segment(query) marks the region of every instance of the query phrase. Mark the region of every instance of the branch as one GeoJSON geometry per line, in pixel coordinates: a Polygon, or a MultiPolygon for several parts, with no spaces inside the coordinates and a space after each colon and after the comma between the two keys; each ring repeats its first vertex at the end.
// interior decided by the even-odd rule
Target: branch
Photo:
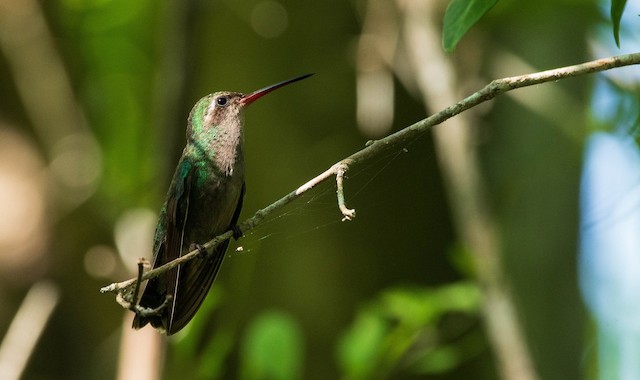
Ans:
{"type": "MultiPolygon", "coordinates": [[[[338,205],[344,220],[352,220],[355,216],[355,210],[347,208],[344,198],[343,181],[345,174],[351,166],[358,164],[400,145],[408,142],[435,126],[460,113],[511,90],[534,85],[608,70],[621,67],[640,64],[640,53],[633,53],[596,60],[576,65],[530,74],[499,79],[495,80],[480,90],[457,103],[445,109],[382,139],[374,141],[369,141],[363,149],[341,160],[314,178],[270,205],[258,211],[251,217],[237,226],[246,233],[257,226],[269,215],[281,209],[317,185],[334,176],[336,176],[338,205]]],[[[193,259],[202,254],[196,249],[162,266],[144,273],[141,277],[109,285],[100,289],[101,293],[112,292],[117,293],[123,301],[127,298],[122,294],[133,295],[131,288],[138,282],[150,279],[193,259]]],[[[233,236],[233,231],[229,230],[204,244],[203,247],[211,254],[214,247],[229,239],[233,236]]],[[[131,304],[126,306],[121,302],[125,308],[130,308],[131,304]]]]}

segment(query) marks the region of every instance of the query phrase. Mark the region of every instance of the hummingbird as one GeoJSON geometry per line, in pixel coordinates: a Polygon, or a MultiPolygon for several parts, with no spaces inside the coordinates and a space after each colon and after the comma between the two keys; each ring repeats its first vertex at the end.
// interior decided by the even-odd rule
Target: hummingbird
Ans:
{"type": "Polygon", "coordinates": [[[207,255],[201,244],[231,229],[236,239],[242,235],[236,225],[241,209],[245,192],[243,144],[244,109],[263,96],[281,87],[307,78],[314,74],[305,74],[247,94],[225,91],[209,94],[198,101],[189,114],[186,132],[186,144],[176,169],[160,214],[154,237],[154,254],[153,267],[156,268],[187,253],[195,248],[200,249],[203,254],[190,261],[149,280],[139,302],[140,307],[159,308],[171,296],[166,305],[155,315],[147,316],[135,315],[133,323],[133,329],[139,329],[149,324],[168,335],[176,333],[187,325],[202,304],[221,266],[229,241],[224,242],[214,248],[212,254],[207,255]]]}

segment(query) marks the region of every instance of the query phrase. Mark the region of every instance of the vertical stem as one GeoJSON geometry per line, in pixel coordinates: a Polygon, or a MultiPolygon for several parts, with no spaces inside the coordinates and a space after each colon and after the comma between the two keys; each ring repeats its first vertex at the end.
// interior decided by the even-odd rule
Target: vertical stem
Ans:
{"type": "MultiPolygon", "coordinates": [[[[470,249],[477,271],[477,278],[484,290],[484,301],[482,309],[487,332],[497,358],[498,371],[503,379],[534,380],[538,378],[525,341],[500,260],[500,243],[495,221],[487,205],[481,173],[472,143],[467,113],[446,121],[444,125],[433,129],[439,161],[443,172],[456,227],[461,238],[470,249]]],[[[438,18],[437,3],[412,0],[399,1],[405,12],[404,33],[408,47],[407,51],[417,80],[417,84],[425,100],[425,106],[431,109],[442,109],[456,101],[456,80],[452,65],[442,51],[436,22],[429,22],[438,18]]]]}
{"type": "Polygon", "coordinates": [[[5,336],[0,345],[0,378],[7,380],[17,380],[21,378],[25,368],[48,321],[59,301],[60,296],[58,288],[52,284],[44,281],[35,284],[31,287],[20,307],[13,319],[5,336]]]}

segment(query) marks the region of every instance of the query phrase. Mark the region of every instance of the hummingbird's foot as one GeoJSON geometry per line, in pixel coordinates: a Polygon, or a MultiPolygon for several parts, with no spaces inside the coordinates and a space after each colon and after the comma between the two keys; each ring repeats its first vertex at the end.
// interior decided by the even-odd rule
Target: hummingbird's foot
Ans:
{"type": "Polygon", "coordinates": [[[192,251],[196,249],[199,251],[199,257],[202,258],[206,258],[208,254],[207,250],[206,249],[203,245],[195,243],[192,243],[190,246],[190,251],[192,251]]]}
{"type": "Polygon", "coordinates": [[[233,234],[233,238],[237,241],[238,239],[244,235],[242,231],[239,226],[236,225],[232,227],[233,234]]]}

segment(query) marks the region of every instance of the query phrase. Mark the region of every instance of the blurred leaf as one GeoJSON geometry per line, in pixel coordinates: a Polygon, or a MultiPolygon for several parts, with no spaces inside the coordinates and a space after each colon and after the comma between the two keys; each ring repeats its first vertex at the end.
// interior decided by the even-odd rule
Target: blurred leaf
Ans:
{"type": "Polygon", "coordinates": [[[451,52],[466,33],[484,14],[496,4],[498,0],[452,0],[447,9],[444,17],[443,28],[443,46],[446,52],[451,52]]]}
{"type": "Polygon", "coordinates": [[[188,356],[193,356],[197,355],[197,350],[198,342],[197,338],[203,334],[206,327],[211,316],[221,303],[223,299],[223,292],[220,286],[212,287],[212,288],[207,296],[206,302],[203,303],[195,317],[180,333],[176,335],[177,339],[176,347],[178,352],[184,353],[188,356]]]}
{"type": "Polygon", "coordinates": [[[424,373],[440,373],[445,372],[454,368],[461,363],[459,352],[455,346],[445,346],[443,347],[438,347],[433,349],[421,360],[417,366],[417,372],[424,373]]]}
{"type": "Polygon", "coordinates": [[[470,282],[461,282],[432,289],[395,289],[385,292],[382,297],[384,307],[391,317],[399,319],[404,323],[413,327],[417,327],[432,323],[445,313],[454,311],[467,312],[474,312],[479,308],[480,292],[477,286],[470,282]]]}
{"type": "Polygon", "coordinates": [[[160,3],[147,0],[134,1],[118,0],[105,1],[101,0],[86,1],[66,0],[59,13],[68,29],[75,37],[72,53],[83,67],[78,90],[86,107],[89,124],[99,141],[103,156],[104,175],[99,188],[99,196],[105,196],[112,206],[103,208],[105,213],[111,213],[110,217],[115,217],[129,207],[138,207],[142,203],[155,204],[161,191],[151,185],[158,173],[165,169],[157,165],[155,148],[165,132],[149,115],[154,103],[154,76],[160,63],[157,59],[163,49],[154,32],[161,8],[160,3]]]}
{"type": "Polygon", "coordinates": [[[454,311],[459,312],[473,313],[478,311],[480,306],[481,294],[480,290],[476,284],[471,282],[459,282],[444,287],[440,287],[434,295],[437,303],[441,312],[450,312],[454,311]]]}
{"type": "Polygon", "coordinates": [[[413,364],[418,360],[418,372],[437,372],[439,367],[442,371],[455,367],[467,356],[455,352],[453,346],[448,350],[437,351],[443,348],[445,343],[439,341],[438,326],[442,318],[449,313],[456,312],[478,314],[481,292],[473,282],[461,282],[435,288],[413,289],[398,288],[385,291],[370,305],[360,311],[353,324],[343,337],[338,348],[339,359],[344,376],[349,379],[364,379],[387,376],[404,361],[410,350],[413,364]]]}
{"type": "Polygon", "coordinates": [[[411,372],[421,374],[436,374],[449,371],[457,367],[462,363],[469,359],[478,355],[487,349],[488,345],[483,335],[479,330],[475,331],[465,335],[453,343],[449,344],[443,344],[436,347],[431,347],[424,350],[417,355],[415,361],[411,366],[411,372]]]}
{"type": "Polygon", "coordinates": [[[348,379],[364,379],[368,378],[375,372],[382,349],[384,338],[388,330],[386,323],[374,310],[365,310],[359,314],[349,331],[343,337],[339,344],[338,351],[338,356],[342,372],[348,379]]]}
{"type": "Polygon", "coordinates": [[[290,317],[284,313],[272,311],[264,313],[256,318],[249,326],[242,343],[241,374],[241,379],[297,379],[301,376],[303,360],[303,339],[302,334],[296,322],[290,317]]]}
{"type": "Polygon", "coordinates": [[[447,255],[451,263],[456,269],[460,273],[464,275],[469,278],[475,278],[476,274],[476,266],[473,258],[469,249],[465,245],[460,243],[456,243],[448,250],[447,255]]]}
{"type": "Polygon", "coordinates": [[[209,324],[213,314],[220,306],[223,298],[223,292],[220,286],[214,286],[194,318],[181,332],[176,335],[176,340],[173,346],[175,355],[173,361],[177,367],[173,375],[181,374],[191,378],[205,378],[209,379],[219,377],[223,370],[222,366],[232,347],[235,334],[231,331],[218,329],[207,341],[206,346],[202,349],[202,341],[206,336],[206,329],[209,324]]]}
{"type": "Polygon", "coordinates": [[[613,32],[615,41],[617,46],[620,47],[619,35],[621,19],[626,5],[626,0],[612,0],[611,7],[611,17],[613,25],[613,32]]]}
{"type": "Polygon", "coordinates": [[[418,328],[432,322],[441,313],[437,309],[437,305],[433,303],[433,291],[429,289],[410,290],[404,289],[394,289],[383,293],[382,300],[385,309],[391,318],[397,319],[404,325],[414,328],[418,328]]]}
{"type": "Polygon", "coordinates": [[[209,340],[207,345],[200,356],[197,371],[197,378],[202,379],[208,379],[221,378],[224,370],[224,364],[234,346],[235,340],[235,335],[234,331],[229,331],[221,329],[218,329],[213,337],[209,340]]]}

